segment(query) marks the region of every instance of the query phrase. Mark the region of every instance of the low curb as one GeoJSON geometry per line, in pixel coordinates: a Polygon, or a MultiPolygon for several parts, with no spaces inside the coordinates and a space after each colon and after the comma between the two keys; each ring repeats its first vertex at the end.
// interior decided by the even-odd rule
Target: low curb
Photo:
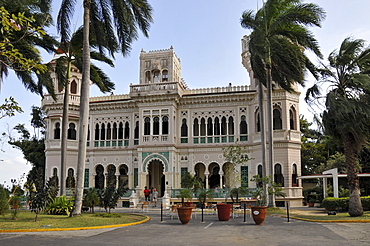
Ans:
{"type": "MultiPolygon", "coordinates": [[[[302,218],[291,216],[289,216],[290,219],[293,219],[298,220],[311,222],[326,223],[370,223],[370,220],[315,220],[302,218]]],[[[281,216],[286,218],[287,218],[287,216],[281,216]]]]}
{"type": "Polygon", "coordinates": [[[64,228],[38,229],[25,229],[5,230],[0,230],[0,233],[22,232],[38,232],[57,231],[72,231],[83,230],[102,229],[110,228],[121,227],[130,226],[144,223],[150,220],[150,217],[145,215],[145,219],[141,221],[131,223],[123,224],[110,225],[100,226],[85,227],[69,228],[64,228]]]}

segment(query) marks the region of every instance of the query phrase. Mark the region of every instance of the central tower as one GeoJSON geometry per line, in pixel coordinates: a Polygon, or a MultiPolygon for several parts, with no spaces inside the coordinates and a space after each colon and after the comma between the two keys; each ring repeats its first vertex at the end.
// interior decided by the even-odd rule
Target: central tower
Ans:
{"type": "Polygon", "coordinates": [[[181,82],[181,66],[180,59],[176,55],[174,51],[172,46],[169,48],[171,49],[157,50],[146,52],[142,49],[140,56],[140,84],[145,84],[165,82],[181,82]]]}

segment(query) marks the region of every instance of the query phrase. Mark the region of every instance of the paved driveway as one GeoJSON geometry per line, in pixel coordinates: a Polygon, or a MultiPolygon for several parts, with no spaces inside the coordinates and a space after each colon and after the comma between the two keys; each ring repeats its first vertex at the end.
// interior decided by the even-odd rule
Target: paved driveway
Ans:
{"type": "Polygon", "coordinates": [[[229,246],[240,245],[331,245],[354,245],[358,246],[370,244],[370,223],[364,223],[345,224],[331,223],[318,223],[293,220],[288,224],[286,218],[274,217],[267,217],[263,226],[256,226],[248,216],[247,223],[243,223],[243,217],[236,218],[226,222],[220,222],[215,215],[209,215],[205,216],[205,223],[201,223],[199,215],[197,219],[192,219],[188,225],[183,225],[176,219],[172,220],[168,217],[164,217],[164,222],[160,222],[160,218],[158,210],[149,213],[152,219],[146,223],[138,225],[118,228],[77,231],[49,232],[27,233],[14,233],[0,234],[0,246],[34,245],[41,246],[45,245],[50,246],[64,246],[101,245],[208,245],[225,245],[229,246]]]}

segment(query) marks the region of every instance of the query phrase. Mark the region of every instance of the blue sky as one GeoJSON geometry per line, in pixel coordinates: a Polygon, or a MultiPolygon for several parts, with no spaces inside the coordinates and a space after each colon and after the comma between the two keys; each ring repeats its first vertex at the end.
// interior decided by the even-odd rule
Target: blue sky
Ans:
{"type": "MultiPolygon", "coordinates": [[[[130,56],[123,58],[120,54],[116,54],[115,68],[103,66],[104,70],[116,84],[115,94],[127,94],[130,83],[137,84],[139,76],[139,56],[141,49],[148,50],[166,49],[173,46],[177,55],[181,60],[182,68],[182,76],[190,88],[219,87],[228,85],[230,82],[234,85],[250,84],[248,74],[241,64],[241,38],[250,32],[240,27],[239,20],[243,11],[249,9],[255,10],[262,5],[262,0],[149,0],[154,10],[154,22],[151,27],[148,40],[141,35],[138,41],[133,43],[130,56]]],[[[327,13],[326,19],[322,24],[322,28],[311,28],[319,42],[325,58],[335,49],[339,48],[340,43],[349,36],[370,41],[370,30],[368,26],[370,22],[370,0],[313,0],[308,2],[318,3],[327,13]]],[[[30,127],[30,109],[32,105],[40,106],[40,97],[32,94],[25,90],[21,82],[15,76],[11,75],[1,84],[0,102],[12,95],[19,103],[26,113],[10,118],[0,120],[0,132],[6,132],[20,122],[30,127]]],[[[0,152],[0,176],[0,183],[10,184],[10,179],[18,179],[23,172],[27,173],[31,166],[25,161],[21,152],[5,144],[0,152]]],[[[79,26],[82,20],[82,0],[78,0],[79,4],[76,8],[75,27],[79,26]]],[[[307,111],[307,106],[301,99],[300,113],[305,115],[311,121],[312,115],[307,111]]],[[[54,20],[59,7],[59,1],[54,1],[54,20]]],[[[91,91],[92,96],[103,95],[93,87],[91,91]]],[[[313,79],[307,76],[306,87],[312,85],[313,79]]],[[[43,54],[44,62],[50,61],[51,55],[43,54]]],[[[50,31],[53,35],[58,36],[54,27],[50,31]]],[[[304,88],[300,88],[303,93],[304,88]]]]}

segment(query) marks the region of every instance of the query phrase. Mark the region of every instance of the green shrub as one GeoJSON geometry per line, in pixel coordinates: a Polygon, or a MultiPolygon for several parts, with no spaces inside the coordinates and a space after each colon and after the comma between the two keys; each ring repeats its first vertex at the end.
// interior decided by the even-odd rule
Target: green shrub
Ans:
{"type": "MultiPolygon", "coordinates": [[[[322,207],[326,208],[327,210],[334,211],[348,211],[349,205],[349,199],[348,197],[342,198],[326,197],[322,202],[322,207]]],[[[361,197],[361,200],[364,211],[370,211],[370,196],[366,196],[368,197],[361,197]]]]}
{"type": "Polygon", "coordinates": [[[366,196],[368,197],[361,197],[361,200],[363,208],[365,211],[370,211],[370,196],[366,196]]]}
{"type": "Polygon", "coordinates": [[[73,204],[72,200],[66,198],[66,196],[62,196],[52,199],[47,209],[47,213],[49,214],[56,215],[67,215],[69,216],[73,209],[73,204]]]}

